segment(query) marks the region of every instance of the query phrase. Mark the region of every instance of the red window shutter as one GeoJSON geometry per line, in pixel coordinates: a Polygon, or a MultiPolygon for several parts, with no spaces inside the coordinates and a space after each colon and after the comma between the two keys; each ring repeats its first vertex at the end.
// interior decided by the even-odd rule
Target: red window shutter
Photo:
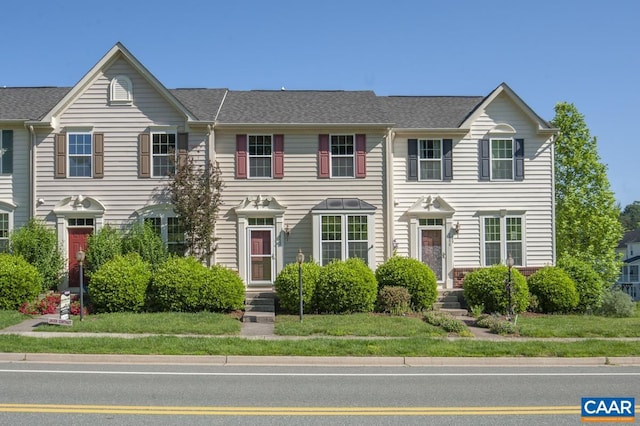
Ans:
{"type": "Polygon", "coordinates": [[[150,135],[149,133],[141,133],[139,136],[139,178],[151,178],[151,168],[150,135]]]}
{"type": "Polygon", "coordinates": [[[56,152],[55,173],[56,178],[66,178],[66,134],[62,133],[55,135],[55,148],[56,152]]]}
{"type": "Polygon", "coordinates": [[[104,133],[94,133],[94,169],[93,178],[104,178],[104,133]]]}
{"type": "Polygon", "coordinates": [[[320,134],[319,137],[318,160],[318,178],[330,178],[330,165],[329,142],[329,134],[320,134]]]}
{"type": "Polygon", "coordinates": [[[277,179],[282,179],[284,176],[284,135],[279,134],[273,136],[274,140],[274,148],[273,163],[274,161],[273,177],[277,179]]]}
{"type": "Polygon", "coordinates": [[[366,134],[356,134],[356,165],[355,178],[366,178],[366,134]]]}
{"type": "Polygon", "coordinates": [[[236,137],[236,179],[247,179],[247,134],[237,134],[236,137]]]}

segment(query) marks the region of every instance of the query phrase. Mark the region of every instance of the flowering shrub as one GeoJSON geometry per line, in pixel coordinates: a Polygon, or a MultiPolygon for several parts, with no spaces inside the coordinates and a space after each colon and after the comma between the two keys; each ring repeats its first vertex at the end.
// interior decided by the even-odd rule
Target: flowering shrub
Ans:
{"type": "MultiPolygon", "coordinates": [[[[52,291],[40,296],[34,300],[25,302],[20,306],[19,311],[20,313],[30,315],[37,315],[56,314],[59,308],[61,295],[52,291]]],[[[80,308],[79,295],[73,294],[71,295],[70,314],[73,315],[80,315],[80,308]]],[[[84,315],[88,314],[88,309],[86,305],[84,308],[84,315]]]]}

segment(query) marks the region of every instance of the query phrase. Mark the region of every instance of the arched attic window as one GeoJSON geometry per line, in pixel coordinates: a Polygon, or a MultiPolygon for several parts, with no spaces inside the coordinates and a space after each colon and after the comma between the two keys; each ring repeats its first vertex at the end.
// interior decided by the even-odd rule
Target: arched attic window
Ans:
{"type": "Polygon", "coordinates": [[[117,75],[111,80],[110,87],[110,102],[113,104],[131,104],[133,99],[132,81],[125,75],[117,75]]]}

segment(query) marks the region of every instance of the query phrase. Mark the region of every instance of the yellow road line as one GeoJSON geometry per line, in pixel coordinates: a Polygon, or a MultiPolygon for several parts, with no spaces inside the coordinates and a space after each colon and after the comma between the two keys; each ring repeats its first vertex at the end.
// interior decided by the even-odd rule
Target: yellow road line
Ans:
{"type": "Polygon", "coordinates": [[[74,405],[40,404],[0,404],[0,412],[92,414],[145,414],[168,415],[191,415],[264,416],[268,415],[277,416],[432,416],[455,415],[547,415],[555,414],[580,415],[580,406],[513,406],[491,407],[239,407],[221,406],[217,407],[161,406],[74,405]]]}

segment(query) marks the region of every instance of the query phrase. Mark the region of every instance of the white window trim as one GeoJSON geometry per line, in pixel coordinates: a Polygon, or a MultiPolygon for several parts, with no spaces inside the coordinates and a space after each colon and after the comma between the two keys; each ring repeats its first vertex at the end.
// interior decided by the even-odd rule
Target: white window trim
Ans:
{"type": "Polygon", "coordinates": [[[355,178],[356,170],[356,138],[355,134],[329,134],[329,169],[331,178],[340,179],[351,179],[355,178]],[[349,136],[352,138],[353,154],[351,155],[335,155],[336,158],[347,158],[351,157],[352,161],[352,168],[353,172],[352,176],[333,176],[333,164],[334,154],[332,153],[333,137],[335,136],[349,136]]]}
{"type": "Polygon", "coordinates": [[[155,175],[154,159],[157,157],[170,157],[170,154],[154,154],[153,150],[154,144],[153,139],[156,134],[174,135],[174,140],[175,140],[173,149],[174,153],[174,165],[177,164],[178,156],[178,134],[176,128],[150,128],[150,139],[151,169],[151,178],[167,178],[167,175],[155,175]]]}
{"type": "Polygon", "coordinates": [[[110,96],[109,100],[111,105],[132,105],[133,101],[133,89],[131,80],[127,76],[123,75],[118,75],[111,79],[110,86],[110,96]],[[117,95],[117,84],[121,83],[122,81],[127,85],[127,89],[125,89],[126,94],[127,94],[126,98],[119,98],[117,95]]]}
{"type": "Polygon", "coordinates": [[[439,181],[443,180],[443,143],[442,139],[430,138],[423,138],[418,140],[418,181],[439,181]],[[434,159],[422,158],[421,155],[422,150],[421,149],[422,142],[426,142],[429,141],[435,141],[439,142],[440,146],[440,156],[438,159],[434,159]],[[421,166],[422,162],[431,163],[439,162],[440,166],[440,176],[437,178],[423,178],[421,175],[421,166]]]}
{"type": "MultiPolygon", "coordinates": [[[[162,205],[150,206],[137,211],[139,224],[144,224],[144,220],[150,218],[161,218],[161,238],[164,244],[168,247],[168,218],[173,218],[177,217],[171,205],[160,204],[162,205]]],[[[186,238],[182,241],[186,241],[186,238]]]]}
{"type": "Polygon", "coordinates": [[[247,165],[246,163],[247,177],[249,179],[256,179],[260,180],[269,179],[273,179],[274,167],[274,161],[273,157],[274,151],[274,139],[273,134],[248,134],[247,137],[247,165]],[[260,136],[264,137],[268,136],[271,141],[271,155],[268,156],[264,155],[250,155],[250,140],[253,135],[253,137],[260,136]],[[251,170],[250,163],[252,158],[269,158],[271,165],[270,170],[271,172],[269,176],[251,176],[251,170]]]}
{"type": "Polygon", "coordinates": [[[526,216],[523,214],[488,214],[479,216],[480,222],[480,240],[481,262],[482,267],[488,267],[493,265],[487,265],[486,256],[486,252],[485,219],[490,218],[496,218],[500,220],[500,264],[506,264],[506,259],[510,253],[507,253],[507,240],[506,223],[508,218],[519,218],[521,221],[521,232],[522,238],[520,241],[522,249],[521,256],[522,256],[523,264],[515,264],[515,266],[526,267],[527,260],[526,247],[526,216]]]}
{"type": "Polygon", "coordinates": [[[8,247],[9,236],[13,230],[14,226],[14,213],[13,208],[8,208],[11,206],[7,204],[5,208],[5,203],[0,202],[0,214],[6,214],[8,223],[7,224],[7,236],[4,238],[0,238],[0,240],[5,241],[8,247]]]}
{"type": "Polygon", "coordinates": [[[348,260],[348,227],[347,216],[367,216],[367,264],[372,270],[375,266],[375,222],[374,220],[375,212],[367,210],[343,211],[327,211],[323,210],[313,214],[313,258],[318,260],[319,265],[323,265],[322,250],[322,216],[341,216],[341,260],[348,260]]]}
{"type": "Polygon", "coordinates": [[[67,177],[73,179],[84,179],[93,178],[95,166],[94,161],[94,136],[92,130],[76,130],[74,129],[67,132],[66,141],[66,147],[67,177]],[[72,155],[70,152],[70,137],[73,135],[89,135],[91,138],[90,144],[91,152],[89,155],[85,154],[76,154],[72,155]],[[71,157],[90,157],[90,162],[91,172],[89,176],[71,176],[71,157]]]}
{"type": "MultiPolygon", "coordinates": [[[[508,137],[505,136],[501,137],[491,137],[489,141],[489,156],[490,180],[495,181],[502,181],[507,182],[515,180],[515,141],[513,137],[508,137]],[[498,178],[494,177],[493,160],[494,162],[493,151],[493,141],[501,141],[503,140],[511,142],[511,178],[498,178]]],[[[500,159],[496,159],[496,161],[509,161],[506,159],[502,158],[500,159]]]]}

